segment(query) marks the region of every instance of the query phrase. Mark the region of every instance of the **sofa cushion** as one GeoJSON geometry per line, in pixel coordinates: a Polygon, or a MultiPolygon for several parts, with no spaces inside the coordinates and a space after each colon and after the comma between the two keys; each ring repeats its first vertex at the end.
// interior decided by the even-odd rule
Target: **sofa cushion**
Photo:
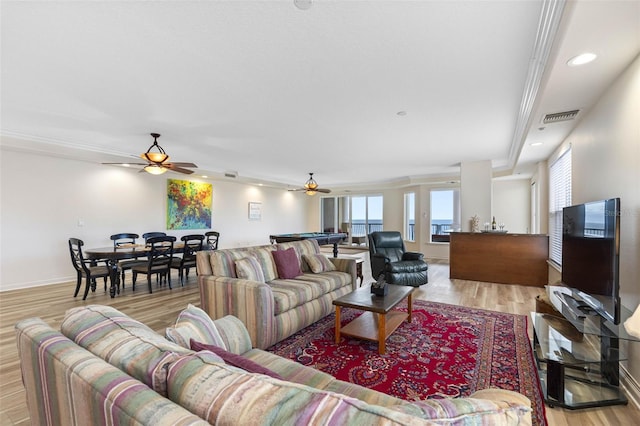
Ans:
{"type": "Polygon", "coordinates": [[[224,342],[214,322],[205,311],[191,304],[189,304],[177,317],[174,327],[170,327],[165,330],[165,334],[167,339],[185,348],[190,348],[190,339],[219,346],[224,347],[224,342]]]}
{"type": "Polygon", "coordinates": [[[337,289],[347,286],[351,284],[351,276],[346,273],[338,271],[333,271],[316,274],[309,273],[304,274],[294,279],[287,280],[279,279],[266,283],[271,287],[274,300],[274,311],[275,315],[282,313],[316,299],[337,289]]]}
{"type": "Polygon", "coordinates": [[[262,270],[264,277],[264,283],[275,279],[278,277],[277,272],[276,265],[273,258],[272,253],[277,248],[273,245],[266,247],[261,247],[249,250],[247,253],[256,258],[262,270]]]}
{"type": "Polygon", "coordinates": [[[400,404],[389,408],[420,418],[430,420],[435,424],[450,425],[454,423],[464,425],[489,424],[493,425],[508,424],[530,424],[527,420],[530,416],[530,408],[515,401],[506,401],[471,398],[435,398],[426,400],[413,401],[409,404],[400,404]]]}
{"type": "Polygon", "coordinates": [[[217,363],[210,358],[211,353],[204,351],[180,359],[170,366],[168,377],[168,397],[175,402],[212,424],[255,424],[258,419],[263,423],[278,425],[334,424],[338,425],[355,424],[421,425],[429,422],[401,412],[369,404],[354,398],[272,378],[264,375],[241,372],[233,367],[217,363]]]}
{"type": "Polygon", "coordinates": [[[239,249],[219,250],[211,253],[210,259],[213,275],[225,277],[237,278],[235,265],[235,261],[242,258],[247,257],[247,249],[243,248],[239,249]]]}
{"type": "Polygon", "coordinates": [[[265,279],[262,269],[256,258],[252,256],[246,257],[235,261],[236,273],[239,278],[264,283],[265,279]]]}
{"type": "Polygon", "coordinates": [[[184,354],[189,354],[193,352],[167,340],[145,325],[108,306],[90,305],[68,310],[61,324],[61,330],[63,334],[84,348],[147,385],[160,394],[166,396],[166,369],[168,365],[184,354]]]}
{"type": "Polygon", "coordinates": [[[335,266],[325,255],[321,254],[303,254],[302,256],[312,273],[319,273],[328,271],[332,271],[336,270],[335,266]]]}
{"type": "Polygon", "coordinates": [[[241,355],[231,353],[220,347],[199,342],[192,339],[190,341],[190,348],[195,351],[209,351],[219,356],[225,363],[239,368],[245,371],[252,373],[262,374],[279,379],[283,379],[280,375],[269,369],[241,355]]]}
{"type": "Polygon", "coordinates": [[[277,250],[272,252],[272,255],[275,262],[279,279],[292,279],[303,274],[300,268],[300,264],[294,248],[290,248],[286,250],[277,250]]]}

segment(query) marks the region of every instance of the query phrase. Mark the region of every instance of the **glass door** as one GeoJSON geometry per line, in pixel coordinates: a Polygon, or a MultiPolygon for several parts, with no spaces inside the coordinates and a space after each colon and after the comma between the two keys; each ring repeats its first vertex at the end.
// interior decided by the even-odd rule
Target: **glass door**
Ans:
{"type": "Polygon", "coordinates": [[[383,230],[383,198],[380,194],[373,196],[351,196],[351,233],[352,243],[359,244],[367,244],[367,236],[372,232],[383,230]]]}

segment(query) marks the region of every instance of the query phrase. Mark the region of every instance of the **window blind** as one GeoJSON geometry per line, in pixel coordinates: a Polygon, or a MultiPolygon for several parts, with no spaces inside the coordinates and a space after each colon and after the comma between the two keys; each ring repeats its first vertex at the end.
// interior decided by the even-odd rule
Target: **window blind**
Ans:
{"type": "Polygon", "coordinates": [[[549,177],[549,246],[550,259],[559,265],[562,265],[562,230],[563,208],[571,205],[571,149],[569,148],[550,166],[549,177]]]}

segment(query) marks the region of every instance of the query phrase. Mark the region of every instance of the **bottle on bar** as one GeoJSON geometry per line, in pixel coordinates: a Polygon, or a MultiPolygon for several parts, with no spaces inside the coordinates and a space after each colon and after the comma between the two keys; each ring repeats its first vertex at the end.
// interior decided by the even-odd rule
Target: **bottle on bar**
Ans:
{"type": "Polygon", "coordinates": [[[492,230],[496,230],[496,225],[497,227],[495,217],[494,215],[493,218],[491,225],[492,230]]]}

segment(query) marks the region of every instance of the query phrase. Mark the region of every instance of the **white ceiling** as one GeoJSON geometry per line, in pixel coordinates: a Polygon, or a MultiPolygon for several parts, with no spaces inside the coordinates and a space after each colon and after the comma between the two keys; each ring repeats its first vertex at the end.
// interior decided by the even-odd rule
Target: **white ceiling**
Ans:
{"type": "Polygon", "coordinates": [[[152,144],[151,132],[162,133],[159,143],[175,161],[195,162],[198,174],[216,175],[235,170],[243,180],[300,186],[312,171],[322,187],[345,188],[371,183],[403,185],[457,176],[460,162],[491,160],[497,174],[528,174],[535,163],[548,157],[604,90],[640,52],[640,1],[412,1],[340,1],[314,0],[308,11],[296,8],[293,1],[33,1],[2,1],[1,130],[3,148],[26,150],[96,162],[131,161],[152,144]],[[576,121],[541,126],[544,114],[580,108],[576,121]],[[599,54],[597,61],[582,67],[567,67],[566,60],[586,50],[599,54]]]}

